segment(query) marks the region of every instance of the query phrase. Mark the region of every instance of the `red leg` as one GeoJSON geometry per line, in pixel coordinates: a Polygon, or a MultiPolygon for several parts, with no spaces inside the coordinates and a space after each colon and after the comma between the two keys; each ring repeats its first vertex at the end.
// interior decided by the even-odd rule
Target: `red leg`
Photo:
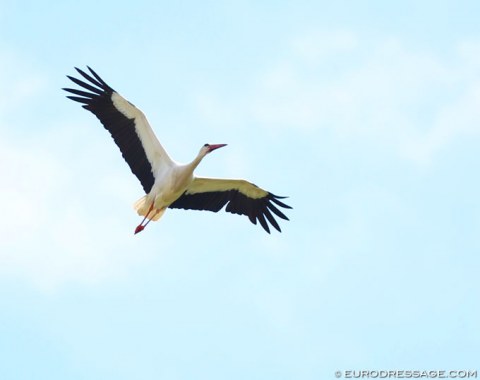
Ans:
{"type": "Polygon", "coordinates": [[[149,223],[161,210],[157,210],[152,217],[152,218],[147,221],[143,226],[142,231],[143,229],[144,228],[149,224],[149,223]]]}
{"type": "Polygon", "coordinates": [[[148,216],[151,212],[153,209],[154,203],[153,201],[148,211],[142,221],[136,228],[134,234],[136,234],[142,231],[148,223],[149,221],[144,225],[143,224],[147,218],[148,216]]]}

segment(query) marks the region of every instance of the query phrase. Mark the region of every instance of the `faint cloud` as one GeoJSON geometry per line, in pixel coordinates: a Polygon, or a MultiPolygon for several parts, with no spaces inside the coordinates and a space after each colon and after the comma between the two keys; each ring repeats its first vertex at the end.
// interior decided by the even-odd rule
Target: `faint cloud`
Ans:
{"type": "MultiPolygon", "coordinates": [[[[472,40],[463,40],[458,45],[458,53],[463,61],[473,67],[478,67],[480,64],[480,41],[472,40]]],[[[478,71],[477,71],[477,77],[479,76],[478,71]]]]}
{"type": "MultiPolygon", "coordinates": [[[[105,205],[109,200],[113,202],[118,198],[94,191],[98,182],[94,175],[87,181],[79,179],[75,173],[81,165],[95,166],[95,159],[78,153],[76,159],[65,160],[62,152],[55,148],[55,136],[62,135],[53,130],[51,135],[37,145],[2,137],[0,145],[0,162],[4,163],[0,168],[0,185],[3,189],[0,205],[2,216],[0,220],[0,276],[23,278],[43,291],[51,291],[67,283],[95,284],[110,279],[124,276],[130,268],[149,259],[148,250],[138,250],[139,239],[134,240],[132,230],[136,220],[129,203],[122,203],[124,209],[115,212],[105,205]],[[132,216],[129,227],[122,222],[128,215],[132,216]]],[[[72,150],[78,149],[78,144],[89,144],[73,134],[71,139],[63,140],[63,149],[72,150]]]]}
{"type": "Polygon", "coordinates": [[[480,130],[478,111],[478,87],[480,82],[475,63],[480,61],[480,41],[461,42],[452,51],[453,57],[446,58],[429,51],[408,48],[399,38],[365,38],[350,31],[325,32],[312,31],[291,39],[286,47],[287,53],[260,76],[251,80],[248,88],[236,97],[210,94],[208,104],[198,104],[206,119],[236,119],[238,126],[249,121],[273,130],[284,128],[308,135],[323,130],[333,132],[338,138],[369,141],[403,158],[421,165],[429,164],[437,153],[457,137],[479,134],[480,130]]]}
{"type": "Polygon", "coordinates": [[[201,112],[202,116],[209,120],[212,126],[218,126],[223,127],[230,124],[234,123],[236,116],[235,111],[230,107],[229,107],[214,94],[204,93],[196,95],[195,102],[198,110],[201,112]]]}
{"type": "Polygon", "coordinates": [[[346,30],[327,31],[321,30],[313,30],[293,38],[290,44],[294,53],[307,61],[313,63],[332,56],[332,55],[351,51],[358,47],[358,36],[353,32],[346,30]]]}
{"type": "Polygon", "coordinates": [[[30,99],[40,92],[46,82],[45,78],[33,69],[25,62],[20,58],[11,52],[4,50],[0,52],[0,83],[2,90],[0,93],[0,121],[7,112],[17,112],[30,99]]]}
{"type": "MultiPolygon", "coordinates": [[[[36,130],[27,129],[24,124],[32,120],[15,117],[19,112],[37,114],[42,107],[42,102],[48,102],[40,92],[46,82],[46,76],[31,70],[14,56],[4,53],[0,62],[0,82],[5,90],[0,95],[0,186],[2,193],[0,200],[0,277],[20,279],[30,283],[42,291],[53,291],[66,284],[75,283],[90,285],[124,276],[135,266],[150,260],[149,249],[138,249],[145,246],[148,236],[141,240],[133,238],[133,229],[137,219],[130,204],[141,195],[140,185],[137,189],[130,175],[128,184],[122,182],[123,173],[109,172],[109,182],[104,179],[100,171],[88,170],[98,166],[97,156],[107,158],[101,144],[97,144],[86,132],[84,125],[75,125],[67,120],[58,121],[52,120],[49,125],[35,126],[36,130]],[[89,172],[88,180],[78,174],[81,170],[89,172]],[[122,205],[122,209],[115,209],[115,201],[122,205]]],[[[162,243],[168,246],[169,239],[165,238],[162,243]]],[[[119,167],[125,168],[119,158],[119,167]]]]}
{"type": "Polygon", "coordinates": [[[407,139],[402,147],[402,153],[408,158],[416,162],[424,164],[429,164],[436,153],[460,136],[474,136],[480,134],[480,82],[471,84],[470,88],[457,99],[439,110],[429,129],[423,133],[417,133],[415,137],[411,136],[407,139]]]}

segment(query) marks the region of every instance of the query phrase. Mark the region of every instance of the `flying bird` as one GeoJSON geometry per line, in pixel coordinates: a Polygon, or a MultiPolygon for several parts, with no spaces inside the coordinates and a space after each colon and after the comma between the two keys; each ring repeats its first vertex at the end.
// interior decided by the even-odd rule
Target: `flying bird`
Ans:
{"type": "Polygon", "coordinates": [[[227,179],[196,177],[193,172],[205,156],[227,144],[204,144],[192,162],[185,164],[180,164],[172,160],[155,135],[143,112],[136,107],[108,85],[97,73],[87,66],[89,72],[75,68],[83,80],[67,75],[70,80],[82,89],[62,88],[74,96],[66,96],[71,100],[81,103],[85,109],[93,113],[108,130],[134,175],[138,178],[146,194],[134,203],[134,208],[143,219],[135,229],[135,234],[142,231],[150,221],[157,221],[168,208],[195,210],[219,211],[226,205],[225,211],[235,214],[246,215],[253,224],[259,222],[265,231],[270,233],[269,224],[281,233],[280,227],[274,216],[288,220],[279,207],[288,209],[292,208],[279,200],[284,198],[273,194],[243,179],[227,179]]]}

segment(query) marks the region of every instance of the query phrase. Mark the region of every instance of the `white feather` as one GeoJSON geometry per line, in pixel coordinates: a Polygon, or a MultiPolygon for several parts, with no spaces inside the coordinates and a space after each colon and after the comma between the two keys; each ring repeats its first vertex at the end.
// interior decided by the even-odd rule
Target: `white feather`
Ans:
{"type": "Polygon", "coordinates": [[[157,173],[167,166],[172,167],[174,163],[160,143],[142,111],[129,102],[119,94],[117,92],[113,92],[112,97],[112,101],[115,107],[124,115],[130,119],[134,119],[135,129],[145,151],[147,158],[152,166],[153,173],[157,173]]]}
{"type": "Polygon", "coordinates": [[[200,193],[221,191],[238,190],[249,198],[256,199],[267,197],[268,192],[245,180],[239,179],[225,179],[213,178],[195,177],[188,187],[187,190],[187,194],[191,194],[200,193]]]}

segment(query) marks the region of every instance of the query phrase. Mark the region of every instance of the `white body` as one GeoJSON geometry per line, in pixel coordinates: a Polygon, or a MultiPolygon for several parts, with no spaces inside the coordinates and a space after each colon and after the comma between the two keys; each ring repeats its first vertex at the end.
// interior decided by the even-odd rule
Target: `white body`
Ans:
{"type": "Polygon", "coordinates": [[[205,144],[190,164],[179,164],[171,159],[156,137],[145,116],[140,110],[114,90],[91,69],[89,74],[77,68],[78,73],[87,80],[86,82],[70,76],[67,77],[83,89],[64,88],[66,91],[75,95],[67,97],[80,103],[97,117],[112,136],[133,173],[137,176],[147,194],[137,201],[134,206],[138,214],[144,216],[144,221],[136,228],[136,233],[142,230],[150,220],[158,220],[167,207],[184,209],[205,210],[217,212],[227,204],[226,211],[236,214],[246,215],[254,225],[259,220],[263,228],[269,233],[268,222],[281,232],[280,228],[272,213],[283,219],[289,220],[277,207],[291,208],[278,200],[283,198],[270,193],[245,180],[208,178],[199,178],[194,176],[194,171],[204,157],[214,150],[227,144],[205,144]]]}

